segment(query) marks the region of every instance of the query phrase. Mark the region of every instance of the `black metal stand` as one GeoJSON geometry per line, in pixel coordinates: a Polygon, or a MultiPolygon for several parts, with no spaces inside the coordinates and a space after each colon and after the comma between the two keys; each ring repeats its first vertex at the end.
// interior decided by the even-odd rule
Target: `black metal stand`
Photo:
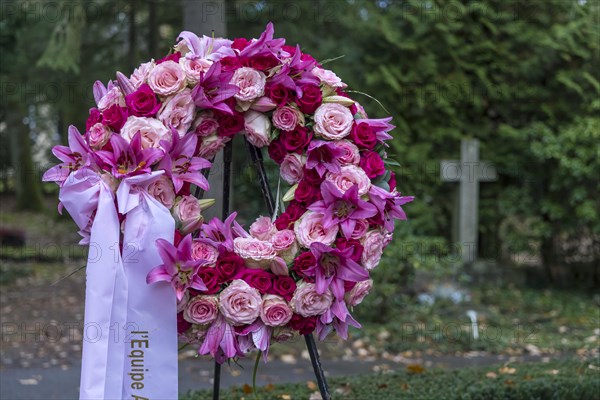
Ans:
{"type": "MultiPolygon", "coordinates": [[[[262,150],[254,146],[246,140],[246,146],[252,162],[257,172],[264,201],[267,207],[268,212],[272,215],[275,209],[275,201],[271,191],[263,161],[262,150]]],[[[312,334],[306,334],[304,337],[320,392],[323,400],[331,400],[325,375],[321,364],[317,347],[312,334]]],[[[224,147],[223,202],[223,208],[222,219],[225,220],[229,213],[229,204],[231,180],[232,144],[231,141],[224,147]]],[[[220,384],[221,365],[215,361],[214,369],[213,400],[219,400],[220,384]]]]}

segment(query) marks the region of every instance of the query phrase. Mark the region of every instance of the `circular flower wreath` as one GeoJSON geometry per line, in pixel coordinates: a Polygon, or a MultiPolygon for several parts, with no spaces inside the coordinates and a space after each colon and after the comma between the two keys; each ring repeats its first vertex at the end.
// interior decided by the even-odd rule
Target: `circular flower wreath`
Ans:
{"type": "MultiPolygon", "coordinates": [[[[116,81],[93,85],[97,108],[91,108],[83,137],[73,126],[69,130],[69,147],[57,146],[53,152],[63,163],[49,170],[44,178],[62,185],[71,171],[90,167],[115,189],[123,178],[163,170],[164,174],[147,186],[148,193],[170,210],[176,222],[175,245],[162,239],[156,242],[163,264],[150,271],[147,282],[168,281],[174,287],[178,301],[178,331],[182,340],[199,345],[199,354],[210,354],[218,360],[244,355],[254,348],[267,352],[271,341],[279,342],[315,331],[321,340],[334,329],[341,338],[347,338],[348,326],[360,327],[348,310],[360,303],[373,285],[368,272],[378,265],[384,248],[391,241],[395,219],[406,219],[401,206],[413,199],[397,193],[394,174],[386,169],[385,141],[390,139],[391,118],[369,119],[363,108],[344,91],[347,85],[308,54],[274,37],[271,23],[259,39],[221,39],[182,32],[172,54],[160,60],[142,63],[129,78],[118,72],[116,81]],[[201,212],[211,201],[196,199],[189,190],[192,184],[207,191],[208,183],[200,171],[211,166],[209,160],[239,133],[257,148],[268,147],[268,154],[280,167],[280,177],[292,186],[284,198],[288,203],[285,211],[275,218],[259,217],[246,231],[235,220],[235,212],[224,221],[215,218],[205,223],[201,212]]],[[[89,228],[81,230],[84,245],[89,237],[89,228]]]]}

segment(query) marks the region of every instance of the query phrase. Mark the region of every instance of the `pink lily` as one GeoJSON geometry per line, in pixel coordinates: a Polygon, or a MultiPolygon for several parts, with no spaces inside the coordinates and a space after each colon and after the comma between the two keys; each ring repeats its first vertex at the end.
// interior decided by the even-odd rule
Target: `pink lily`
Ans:
{"type": "Polygon", "coordinates": [[[222,315],[219,315],[209,328],[202,344],[198,351],[198,353],[202,355],[211,354],[220,365],[227,359],[235,356],[236,355],[241,356],[245,355],[240,350],[237,343],[235,330],[231,325],[227,323],[222,315]]]}
{"type": "Polygon", "coordinates": [[[377,215],[377,208],[373,205],[361,199],[358,194],[358,185],[354,185],[344,193],[340,192],[334,184],[328,181],[324,181],[321,186],[321,192],[324,199],[312,204],[308,209],[324,215],[323,222],[324,229],[327,229],[339,223],[345,237],[349,239],[356,225],[356,221],[366,219],[377,215]]]}
{"type": "Polygon", "coordinates": [[[240,57],[251,57],[258,54],[265,52],[270,52],[274,54],[278,54],[277,53],[285,43],[285,39],[273,39],[274,33],[274,28],[272,22],[269,22],[266,27],[265,30],[258,39],[252,42],[240,52],[240,57]]]}
{"type": "Polygon", "coordinates": [[[391,193],[380,187],[372,185],[368,194],[371,201],[378,211],[378,217],[382,220],[385,230],[389,232],[394,232],[394,219],[405,220],[408,218],[401,206],[414,200],[414,196],[403,196],[397,192],[391,193]]]}
{"type": "Polygon", "coordinates": [[[220,62],[214,62],[211,66],[208,71],[201,73],[199,82],[192,92],[192,96],[197,107],[205,109],[212,109],[221,111],[229,114],[233,113],[232,109],[227,105],[226,100],[234,96],[240,90],[237,86],[229,83],[233,74],[232,72],[222,72],[220,62]]]}
{"type": "Polygon", "coordinates": [[[177,300],[181,300],[185,292],[189,287],[200,291],[208,289],[203,281],[197,274],[200,266],[205,263],[205,260],[194,260],[192,257],[192,235],[189,234],[183,238],[177,248],[168,241],[163,239],[156,240],[156,244],[158,251],[163,263],[150,271],[146,279],[147,283],[150,284],[161,281],[169,281],[176,291],[177,300]]]}
{"type": "Polygon", "coordinates": [[[113,151],[101,150],[97,152],[98,157],[110,167],[112,173],[116,178],[120,178],[142,174],[151,172],[151,166],[163,157],[163,151],[155,148],[142,149],[141,139],[141,135],[138,131],[133,137],[129,143],[119,135],[112,135],[110,141],[113,151]]]}
{"type": "Polygon", "coordinates": [[[200,237],[210,244],[217,248],[222,247],[231,253],[233,250],[233,239],[237,237],[248,237],[250,236],[235,220],[237,213],[233,212],[224,222],[217,218],[213,218],[210,222],[203,224],[201,228],[202,229],[200,237]]]}
{"type": "Polygon", "coordinates": [[[339,158],[343,153],[342,149],[336,146],[334,142],[319,140],[314,140],[308,145],[307,154],[306,169],[316,169],[319,175],[322,177],[327,170],[333,173],[341,172],[339,158]]]}
{"type": "Polygon", "coordinates": [[[241,351],[245,353],[249,352],[254,347],[262,351],[263,359],[267,363],[268,353],[270,345],[270,340],[273,332],[273,328],[264,324],[260,318],[259,318],[250,325],[246,326],[241,332],[238,332],[238,342],[241,351]]]}
{"type": "Polygon", "coordinates": [[[164,156],[158,165],[157,169],[164,169],[166,173],[173,181],[175,192],[180,192],[184,182],[189,182],[205,190],[209,190],[209,185],[207,180],[200,171],[206,168],[210,168],[212,164],[207,160],[203,158],[194,156],[198,138],[196,134],[189,134],[180,139],[176,130],[172,129],[172,142],[162,141],[160,143],[163,148],[168,149],[168,154],[164,156]]]}
{"type": "Polygon", "coordinates": [[[323,340],[334,328],[340,337],[346,340],[348,336],[348,328],[350,325],[361,329],[361,324],[356,321],[350,314],[344,301],[339,299],[335,299],[331,307],[327,312],[320,316],[317,322],[316,332],[318,336],[319,340],[323,340]]]}
{"type": "Polygon", "coordinates": [[[356,123],[363,123],[367,124],[376,135],[376,137],[379,142],[383,142],[392,138],[393,137],[387,133],[395,128],[395,126],[389,123],[392,119],[392,117],[386,117],[388,118],[374,119],[360,119],[356,120],[356,123]]]}
{"type": "Polygon", "coordinates": [[[46,171],[43,176],[42,180],[47,182],[49,181],[54,182],[61,186],[71,172],[78,170],[82,168],[96,165],[97,159],[93,152],[75,126],[71,125],[68,129],[68,142],[69,146],[58,145],[53,147],[52,152],[62,162],[46,171]]]}
{"type": "Polygon", "coordinates": [[[344,281],[357,282],[367,280],[369,277],[368,271],[363,268],[350,258],[353,252],[353,248],[349,247],[343,250],[331,247],[319,242],[313,242],[309,248],[316,260],[316,264],[305,271],[306,276],[315,276],[315,288],[317,293],[322,294],[330,287],[336,299],[343,299],[345,292],[344,285],[344,281]]]}

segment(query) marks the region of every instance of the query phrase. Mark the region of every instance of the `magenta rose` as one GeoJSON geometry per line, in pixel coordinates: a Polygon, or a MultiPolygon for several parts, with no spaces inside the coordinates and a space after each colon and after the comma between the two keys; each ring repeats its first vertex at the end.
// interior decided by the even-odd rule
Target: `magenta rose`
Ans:
{"type": "Polygon", "coordinates": [[[91,108],[89,111],[89,115],[87,120],[86,123],[86,131],[89,131],[92,126],[103,121],[103,118],[101,112],[96,108],[91,108]]]}
{"type": "Polygon", "coordinates": [[[244,116],[241,113],[235,112],[232,114],[223,114],[219,115],[217,119],[219,123],[218,133],[221,135],[230,137],[244,130],[245,122],[244,116]]]}
{"type": "Polygon", "coordinates": [[[285,212],[278,217],[275,221],[276,227],[281,230],[287,229],[296,221],[303,215],[307,207],[296,201],[292,201],[288,206],[285,212]]]}
{"type": "Polygon", "coordinates": [[[264,270],[258,269],[247,268],[241,270],[235,275],[234,279],[240,279],[246,282],[251,286],[257,289],[261,293],[268,293],[272,286],[273,276],[274,275],[264,270]]]}
{"type": "Polygon", "coordinates": [[[315,85],[306,84],[301,86],[303,94],[301,98],[296,97],[295,101],[301,111],[306,114],[313,114],[317,108],[321,105],[322,101],[322,93],[320,87],[315,85]]]}
{"type": "Polygon", "coordinates": [[[355,144],[361,148],[371,150],[375,147],[377,143],[377,139],[375,134],[367,123],[363,123],[358,122],[354,126],[351,133],[351,137],[355,144]]]}
{"type": "Polygon", "coordinates": [[[280,135],[276,140],[271,142],[268,148],[268,152],[271,159],[275,161],[278,164],[282,164],[283,160],[287,153],[286,148],[280,135]]]}
{"type": "Polygon", "coordinates": [[[320,198],[320,191],[319,187],[314,185],[306,180],[299,181],[299,183],[294,193],[294,198],[298,201],[302,203],[308,204],[312,203],[320,198]]]}
{"type": "Polygon", "coordinates": [[[190,299],[184,309],[183,316],[185,320],[193,324],[198,324],[202,325],[209,324],[216,320],[218,313],[218,306],[219,302],[217,296],[209,295],[200,295],[190,299]]]}
{"type": "Polygon", "coordinates": [[[390,188],[390,192],[394,191],[395,190],[397,185],[396,180],[396,176],[394,172],[391,172],[389,182],[388,180],[388,184],[390,188]]]}
{"type": "Polygon", "coordinates": [[[240,257],[234,253],[225,253],[220,256],[216,264],[216,268],[219,278],[221,282],[226,282],[231,279],[235,276],[237,272],[242,270],[245,266],[244,259],[240,257]]]}
{"type": "Polygon", "coordinates": [[[149,85],[144,83],[136,91],[125,96],[125,101],[131,115],[134,115],[140,117],[153,117],[157,113],[161,106],[161,104],[152,90],[149,85]]]}
{"type": "Polygon", "coordinates": [[[226,72],[233,71],[241,67],[241,64],[238,57],[236,56],[228,56],[230,57],[226,57],[222,58],[219,62],[220,62],[222,72],[226,72]]]}
{"type": "Polygon", "coordinates": [[[280,136],[287,151],[292,152],[306,148],[310,142],[312,138],[312,133],[309,129],[302,126],[298,126],[295,130],[289,131],[283,131],[280,136]]]}
{"type": "Polygon", "coordinates": [[[282,297],[289,302],[291,299],[296,288],[296,282],[292,277],[288,276],[276,276],[272,283],[272,287],[270,293],[278,295],[282,297]]]}
{"type": "Polygon", "coordinates": [[[316,291],[316,287],[314,283],[301,282],[297,287],[290,303],[291,308],[296,313],[304,317],[316,316],[321,315],[328,311],[333,302],[333,295],[327,287],[326,291],[322,294],[318,294],[316,291]]]}
{"type": "Polygon", "coordinates": [[[293,313],[289,305],[281,296],[270,294],[265,294],[262,299],[262,305],[260,313],[260,317],[264,324],[268,326],[274,327],[286,325],[292,317],[293,313]]]}
{"type": "Polygon", "coordinates": [[[306,278],[305,271],[315,266],[316,264],[316,260],[312,252],[309,251],[302,253],[294,260],[292,270],[302,278],[306,278]]]}
{"type": "Polygon", "coordinates": [[[126,107],[122,107],[116,104],[109,107],[102,112],[102,117],[103,123],[111,128],[114,132],[119,133],[126,121],[128,116],[126,107]]]}
{"type": "MultiPolygon", "coordinates": [[[[207,288],[207,290],[201,292],[207,294],[213,294],[219,292],[221,287],[220,284],[218,274],[215,268],[203,267],[199,269],[197,274],[202,280],[207,288]]],[[[201,293],[194,290],[190,290],[190,292],[195,293],[201,293]]]]}
{"type": "Polygon", "coordinates": [[[275,103],[279,106],[283,106],[287,103],[291,96],[289,90],[282,85],[276,84],[277,85],[272,85],[267,88],[267,94],[271,99],[275,103]]]}
{"type": "Polygon", "coordinates": [[[315,330],[317,322],[317,316],[309,317],[304,317],[298,314],[294,314],[292,318],[289,323],[289,326],[298,331],[301,335],[305,335],[310,334],[315,330]]]}
{"type": "Polygon", "coordinates": [[[253,288],[247,283],[242,280],[235,280],[220,293],[219,302],[219,309],[225,318],[231,325],[238,326],[253,323],[260,315],[262,300],[261,296],[257,289],[253,288]]]}
{"type": "Polygon", "coordinates": [[[365,172],[369,178],[374,178],[381,175],[385,174],[385,166],[383,161],[377,152],[370,151],[364,154],[363,154],[359,164],[360,166],[365,172]]]}
{"type": "Polygon", "coordinates": [[[276,66],[280,64],[279,60],[273,54],[269,53],[261,53],[250,58],[244,61],[244,65],[248,66],[260,71],[264,71],[269,70],[276,66]]]}

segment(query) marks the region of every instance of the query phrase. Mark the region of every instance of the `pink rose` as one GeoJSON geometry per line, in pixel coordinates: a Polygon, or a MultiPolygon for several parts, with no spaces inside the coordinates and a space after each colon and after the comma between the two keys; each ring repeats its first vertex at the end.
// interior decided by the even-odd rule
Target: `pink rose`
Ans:
{"type": "Polygon", "coordinates": [[[353,165],[346,165],[341,167],[340,173],[327,173],[326,179],[334,184],[338,190],[344,193],[354,185],[358,185],[358,192],[360,196],[366,194],[371,186],[371,182],[368,176],[360,167],[353,165]]]}
{"type": "Polygon", "coordinates": [[[330,70],[326,70],[318,67],[314,67],[311,71],[321,82],[326,84],[334,88],[344,88],[348,86],[341,81],[341,80],[334,72],[330,70]]]}
{"type": "Polygon", "coordinates": [[[214,266],[218,259],[219,255],[219,251],[213,246],[209,244],[195,240],[194,240],[192,244],[192,259],[197,260],[206,260],[206,266],[214,266]]]}
{"type": "Polygon", "coordinates": [[[244,259],[250,268],[268,268],[273,260],[275,259],[276,255],[273,245],[269,242],[253,238],[245,238],[239,237],[234,239],[234,252],[244,259]]]}
{"type": "Polygon", "coordinates": [[[148,78],[148,83],[154,92],[160,95],[165,96],[171,95],[183,90],[186,84],[186,75],[181,67],[175,61],[169,60],[156,65],[150,72],[148,78]]]}
{"type": "Polygon", "coordinates": [[[284,158],[280,166],[280,174],[283,179],[290,184],[294,184],[299,182],[303,178],[304,174],[304,166],[306,162],[306,156],[300,155],[296,153],[288,153],[284,158]]]}
{"type": "Polygon", "coordinates": [[[374,230],[367,232],[362,241],[364,249],[362,254],[361,261],[362,266],[368,270],[374,269],[379,263],[381,259],[383,253],[384,241],[384,237],[379,230],[374,230]]]}
{"type": "Polygon", "coordinates": [[[277,232],[277,228],[275,226],[271,221],[271,218],[262,216],[256,219],[256,221],[250,226],[249,231],[252,237],[261,240],[267,241],[277,232]]]}
{"type": "Polygon", "coordinates": [[[323,225],[323,215],[308,210],[294,225],[294,231],[298,241],[304,248],[309,248],[312,243],[319,242],[329,246],[334,242],[338,232],[338,225],[336,224],[328,229],[325,229],[323,225]]]}
{"type": "Polygon", "coordinates": [[[300,123],[302,126],[304,122],[304,116],[297,109],[287,106],[277,108],[274,112],[272,117],[273,121],[273,125],[278,128],[285,131],[292,131],[300,123]]]}
{"type": "Polygon", "coordinates": [[[130,81],[135,89],[139,88],[142,84],[146,83],[150,72],[155,65],[154,62],[147,62],[142,64],[134,70],[130,77],[130,81]]]}
{"type": "Polygon", "coordinates": [[[204,110],[196,113],[196,118],[193,123],[192,127],[196,134],[200,136],[208,136],[216,133],[219,125],[217,120],[214,116],[213,112],[209,110],[204,110]]]}
{"type": "Polygon", "coordinates": [[[130,142],[134,135],[139,131],[141,135],[142,148],[159,148],[161,140],[171,141],[171,131],[165,127],[162,122],[154,118],[129,116],[127,120],[121,129],[120,134],[123,138],[130,142]]]}
{"type": "Polygon", "coordinates": [[[202,140],[200,145],[196,153],[197,156],[208,159],[212,159],[225,145],[228,141],[232,140],[230,138],[218,136],[217,134],[213,134],[201,138],[202,140]]]}
{"type": "Polygon", "coordinates": [[[353,125],[354,119],[351,112],[348,108],[336,103],[325,103],[316,110],[314,117],[315,122],[314,129],[317,134],[329,140],[339,140],[349,135],[353,125]]]}
{"type": "Polygon", "coordinates": [[[106,126],[99,122],[90,127],[86,135],[87,141],[90,146],[91,147],[96,150],[101,149],[109,140],[112,133],[110,129],[106,126]]]}
{"type": "Polygon", "coordinates": [[[357,166],[360,160],[360,155],[358,147],[351,142],[347,140],[342,140],[336,143],[337,147],[342,149],[344,152],[339,158],[340,163],[343,165],[352,164],[357,166]]]}
{"type": "Polygon", "coordinates": [[[227,321],[234,326],[249,324],[253,323],[259,316],[261,311],[262,299],[258,290],[252,287],[243,280],[236,279],[226,288],[220,294],[219,309],[227,321]]]}
{"type": "Polygon", "coordinates": [[[275,250],[279,255],[281,257],[288,263],[293,261],[298,250],[298,246],[295,234],[292,230],[286,229],[277,232],[270,238],[270,242],[272,243],[275,250]]]}
{"type": "Polygon", "coordinates": [[[179,58],[179,64],[186,76],[187,83],[193,86],[197,84],[200,79],[201,73],[205,72],[212,66],[212,61],[202,58],[198,58],[192,55],[184,57],[179,58]]]}
{"type": "Polygon", "coordinates": [[[271,126],[269,118],[265,114],[251,110],[244,113],[244,127],[248,141],[256,147],[261,147],[268,146],[271,140],[270,134],[271,130],[271,126]]]}
{"type": "Polygon", "coordinates": [[[289,305],[282,297],[272,294],[268,294],[262,297],[262,306],[260,312],[260,317],[264,324],[268,326],[274,327],[286,325],[291,320],[293,313],[289,305]]]}
{"type": "Polygon", "coordinates": [[[345,294],[345,299],[348,304],[353,307],[361,303],[366,296],[372,288],[374,282],[370,279],[366,280],[357,282],[351,290],[345,294]]]}
{"type": "Polygon", "coordinates": [[[356,221],[355,227],[352,233],[350,238],[353,239],[362,239],[365,235],[367,232],[369,228],[369,222],[363,219],[354,220],[356,221]]]}
{"type": "Polygon", "coordinates": [[[174,206],[172,210],[172,214],[181,233],[185,235],[199,228],[203,221],[199,200],[188,194],[187,196],[182,196],[176,199],[174,206]]]}
{"type": "Polygon", "coordinates": [[[292,310],[296,313],[304,317],[316,316],[324,314],[331,307],[333,300],[333,296],[330,290],[328,289],[322,294],[317,294],[315,284],[306,282],[301,282],[297,287],[290,303],[292,310]]]}
{"type": "Polygon", "coordinates": [[[126,103],[123,94],[119,88],[116,86],[111,89],[107,91],[105,95],[98,101],[97,106],[100,111],[104,111],[110,107],[114,105],[121,107],[125,107],[126,103]]]}
{"type": "Polygon", "coordinates": [[[241,101],[250,101],[262,96],[264,93],[266,78],[265,74],[252,68],[247,67],[243,67],[236,70],[230,82],[231,84],[235,85],[239,88],[239,92],[234,97],[241,101]]]}
{"type": "Polygon", "coordinates": [[[195,106],[193,99],[191,95],[191,90],[186,88],[179,93],[166,99],[156,117],[167,127],[176,129],[180,137],[182,137],[186,134],[190,127],[194,118],[195,106]]]}
{"type": "Polygon", "coordinates": [[[219,301],[216,295],[198,295],[189,300],[184,310],[183,315],[184,319],[190,323],[204,325],[209,324],[216,320],[218,315],[219,301]]]}
{"type": "Polygon", "coordinates": [[[171,179],[164,175],[162,175],[149,185],[147,190],[149,194],[157,200],[167,208],[170,209],[172,208],[176,197],[174,190],[173,184],[171,179]]]}

